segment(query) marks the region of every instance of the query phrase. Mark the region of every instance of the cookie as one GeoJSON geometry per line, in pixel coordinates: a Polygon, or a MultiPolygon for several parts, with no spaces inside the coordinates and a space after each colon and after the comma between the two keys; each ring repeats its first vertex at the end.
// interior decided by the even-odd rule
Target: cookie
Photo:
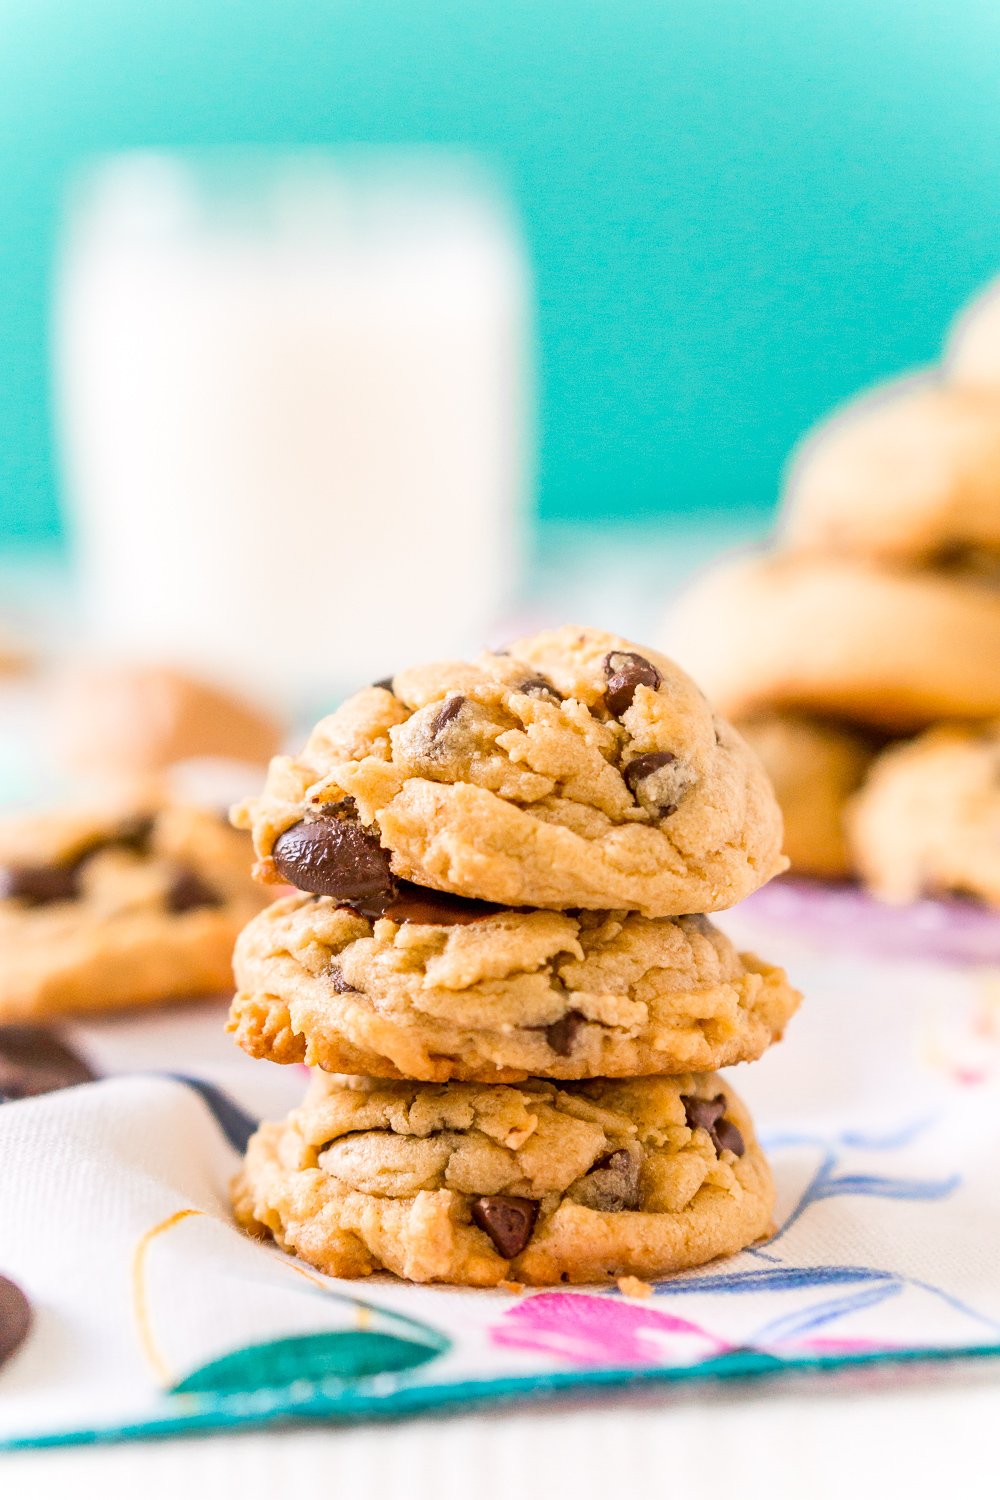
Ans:
{"type": "Polygon", "coordinates": [[[784,851],[790,860],[793,873],[828,879],[843,879],[854,873],[844,819],[848,799],[858,790],[876,749],[870,738],[846,726],[787,713],[764,713],[738,723],[738,729],[760,758],[772,782],[782,812],[784,824],[784,851]]]}
{"type": "Polygon", "coordinates": [[[8,821],[0,826],[0,1022],[43,1017],[65,1012],[95,1011],[214,993],[231,988],[231,950],[240,929],[267,899],[249,878],[250,841],[227,826],[219,814],[194,807],[163,805],[78,812],[65,811],[8,821]]]}
{"type": "Polygon", "coordinates": [[[55,698],[55,737],[61,756],[70,765],[88,771],[132,773],[154,771],[193,757],[221,757],[265,764],[281,744],[281,729],[276,720],[254,705],[217,686],[167,666],[127,665],[79,668],[61,680],[55,698]]]}
{"type": "Polygon", "coordinates": [[[1000,391],[1000,278],[993,281],[959,313],[952,326],[946,344],[943,359],[946,378],[956,386],[1000,391]]]}
{"type": "Polygon", "coordinates": [[[252,1232],[265,1233],[327,1274],[353,1278],[384,1269],[413,1281],[492,1286],[508,1280],[533,1285],[600,1282],[627,1275],[656,1279],[737,1251],[769,1232],[773,1202],[772,1180],[746,1111],[726,1082],[711,1074],[563,1085],[534,1081],[519,1086],[454,1083],[439,1085],[340,1077],[317,1073],[304,1104],[283,1123],[264,1124],[252,1138],[233,1195],[237,1219],[252,1232]]]}
{"type": "Polygon", "coordinates": [[[509,906],[637,910],[651,917],[718,910],[738,901],[782,870],[780,814],[763,770],[739,736],[711,710],[695,684],[669,660],[604,632],[566,628],[518,641],[506,653],[406,670],[386,682],[360,691],[317,726],[300,756],[272,760],[264,794],[233,812],[239,826],[252,827],[262,881],[283,880],[311,893],[330,895],[378,915],[400,880],[509,906]]]}
{"type": "Polygon", "coordinates": [[[900,572],[855,560],[814,556],[752,555],[728,562],[707,573],[677,604],[666,626],[665,639],[722,711],[741,721],[761,710],[790,710],[898,732],[920,729],[941,718],[988,719],[1000,715],[1000,589],[935,571],[900,572]]]}
{"type": "Polygon", "coordinates": [[[702,1071],[759,1057],[782,1033],[800,998],[782,970],[736,952],[729,940],[704,917],[650,919],[631,913],[476,910],[475,905],[446,897],[401,904],[374,922],[324,897],[295,896],[280,900],[252,921],[238,939],[234,961],[238,990],[229,1027],[249,1054],[282,1063],[306,1062],[330,1071],[434,1081],[453,1079],[514,1082],[534,1076],[564,1079],[702,1071]]]}
{"type": "Polygon", "coordinates": [[[978,566],[992,558],[994,571],[1000,564],[1000,391],[956,389],[936,382],[896,381],[849,404],[810,434],[793,457],[782,518],[782,542],[788,548],[825,551],[909,565],[960,559],[978,566]]]}
{"type": "Polygon", "coordinates": [[[967,894],[1000,908],[1000,722],[978,731],[961,727],[940,727],[880,755],[850,811],[851,835],[858,867],[874,893],[889,902],[904,903],[924,895],[967,894]]]}

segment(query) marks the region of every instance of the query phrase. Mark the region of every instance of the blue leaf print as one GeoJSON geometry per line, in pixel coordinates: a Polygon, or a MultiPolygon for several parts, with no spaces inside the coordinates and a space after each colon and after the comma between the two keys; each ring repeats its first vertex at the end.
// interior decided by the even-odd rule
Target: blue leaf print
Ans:
{"type": "Polygon", "coordinates": [[[796,1340],[805,1334],[857,1311],[868,1309],[897,1296],[903,1291],[903,1284],[891,1281],[883,1281],[870,1288],[841,1297],[829,1299],[780,1317],[765,1325],[754,1336],[752,1342],[770,1344],[796,1340]]]}
{"type": "Polygon", "coordinates": [[[945,1198],[957,1189],[962,1180],[958,1173],[943,1179],[907,1179],[865,1174],[847,1174],[839,1177],[829,1177],[814,1184],[812,1200],[842,1196],[870,1196],[913,1201],[933,1201],[945,1198]]]}

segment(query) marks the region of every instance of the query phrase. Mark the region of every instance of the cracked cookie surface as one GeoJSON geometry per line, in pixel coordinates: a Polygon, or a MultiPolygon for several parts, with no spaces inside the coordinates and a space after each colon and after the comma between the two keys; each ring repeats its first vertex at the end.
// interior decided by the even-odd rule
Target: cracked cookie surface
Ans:
{"type": "Polygon", "coordinates": [[[863,877],[875,894],[890,902],[902,904],[925,895],[963,894],[1000,907],[1000,722],[978,731],[958,726],[943,726],[883,753],[875,763],[863,789],[853,801],[849,816],[855,856],[863,877]]]}
{"type": "Polygon", "coordinates": [[[238,939],[234,961],[238,989],[229,1026],[248,1053],[280,1063],[305,1062],[328,1070],[427,1080],[519,1081],[532,1076],[569,1079],[703,1071],[758,1057],[781,1035],[800,998],[782,971],[736,949],[705,917],[649,919],[636,914],[499,910],[471,920],[461,908],[452,922],[446,898],[436,921],[417,921],[365,918],[328,898],[299,896],[280,899],[251,922],[238,939]]]}
{"type": "Polygon", "coordinates": [[[234,810],[238,825],[253,828],[259,879],[278,880],[379,913],[398,880],[512,906],[636,910],[653,917],[718,910],[736,903],[783,869],[780,815],[762,767],[737,733],[713,712],[695,684],[668,659],[603,632],[566,628],[517,641],[507,653],[401,671],[391,681],[360,691],[316,727],[301,755],[272,760],[264,794],[234,810]]]}
{"type": "Polygon", "coordinates": [[[0,1021],[117,1008],[216,993],[231,988],[231,949],[240,930],[267,900],[249,877],[250,843],[212,810],[162,803],[82,811],[64,810],[5,821],[0,827],[0,1021]]]}
{"type": "Polygon", "coordinates": [[[491,1286],[508,1280],[534,1285],[601,1282],[627,1275],[656,1279],[740,1250],[769,1231],[774,1195],[770,1174],[744,1106],[724,1081],[713,1074],[557,1085],[538,1081],[519,1086],[454,1083],[436,1085],[316,1074],[304,1104],[283,1123],[264,1124],[253,1137],[232,1193],[237,1220],[333,1276],[359,1277],[384,1269],[412,1281],[491,1286]]]}

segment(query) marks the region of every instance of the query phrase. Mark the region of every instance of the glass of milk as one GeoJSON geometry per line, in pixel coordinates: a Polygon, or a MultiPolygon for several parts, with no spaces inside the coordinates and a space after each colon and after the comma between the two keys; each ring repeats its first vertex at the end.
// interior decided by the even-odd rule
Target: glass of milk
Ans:
{"type": "Polygon", "coordinates": [[[388,674],[409,661],[460,654],[483,643],[510,596],[517,572],[523,502],[531,469],[530,292],[519,232],[504,197],[477,164],[443,154],[305,153],[128,154],[94,168],[69,213],[56,302],[55,380],[64,485],[90,639],[121,652],[180,663],[300,706],[388,674]]]}

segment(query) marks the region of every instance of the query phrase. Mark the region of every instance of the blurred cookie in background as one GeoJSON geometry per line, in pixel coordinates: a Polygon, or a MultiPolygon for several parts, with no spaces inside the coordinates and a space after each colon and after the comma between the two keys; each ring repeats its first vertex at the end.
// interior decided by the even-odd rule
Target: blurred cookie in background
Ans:
{"type": "Polygon", "coordinates": [[[19,641],[14,633],[10,631],[0,621],[0,678],[18,676],[29,670],[33,659],[29,649],[19,641]]]}
{"type": "Polygon", "coordinates": [[[809,433],[792,456],[784,500],[781,538],[784,548],[823,551],[909,565],[961,561],[976,569],[984,563],[983,554],[992,554],[993,569],[1000,569],[1000,312],[996,332],[997,389],[959,389],[929,378],[892,381],[847,404],[809,433]]]}
{"type": "Polygon", "coordinates": [[[1000,392],[1000,277],[990,283],[958,313],[949,332],[943,355],[943,365],[946,378],[956,386],[985,388],[1000,392]]]}
{"type": "Polygon", "coordinates": [[[1000,722],[979,729],[960,726],[940,726],[912,741],[889,749],[876,759],[865,784],[848,811],[852,848],[861,874],[874,893],[886,901],[902,904],[928,895],[967,894],[1000,908],[1000,722]]]}
{"type": "Polygon", "coordinates": [[[874,745],[868,737],[845,726],[788,713],[762,712],[736,726],[759,756],[773,784],[784,819],[784,851],[790,859],[793,873],[828,879],[846,879],[855,872],[847,838],[844,815],[848,801],[859,788],[874,754],[874,745]]]}
{"type": "Polygon", "coordinates": [[[283,726],[270,713],[221,687],[169,666],[146,664],[82,665],[63,675],[53,691],[54,734],[66,764],[79,771],[103,776],[154,771],[191,758],[216,757],[264,765],[280,747],[283,726]]]}
{"type": "Polygon", "coordinates": [[[663,645],[701,685],[721,713],[741,721],[762,710],[780,709],[836,719],[890,733],[916,732],[941,719],[987,720],[1000,715],[1000,591],[983,580],[942,570],[900,571],[851,558],[776,553],[741,557],[721,563],[698,579],[672,609],[663,633],[663,645]]]}
{"type": "Polygon", "coordinates": [[[106,1010],[216,994],[231,989],[231,953],[238,932],[269,898],[250,878],[250,838],[230,827],[220,811],[165,802],[124,802],[95,809],[68,808],[0,822],[0,1022],[44,1019],[57,1014],[106,1010]]]}

